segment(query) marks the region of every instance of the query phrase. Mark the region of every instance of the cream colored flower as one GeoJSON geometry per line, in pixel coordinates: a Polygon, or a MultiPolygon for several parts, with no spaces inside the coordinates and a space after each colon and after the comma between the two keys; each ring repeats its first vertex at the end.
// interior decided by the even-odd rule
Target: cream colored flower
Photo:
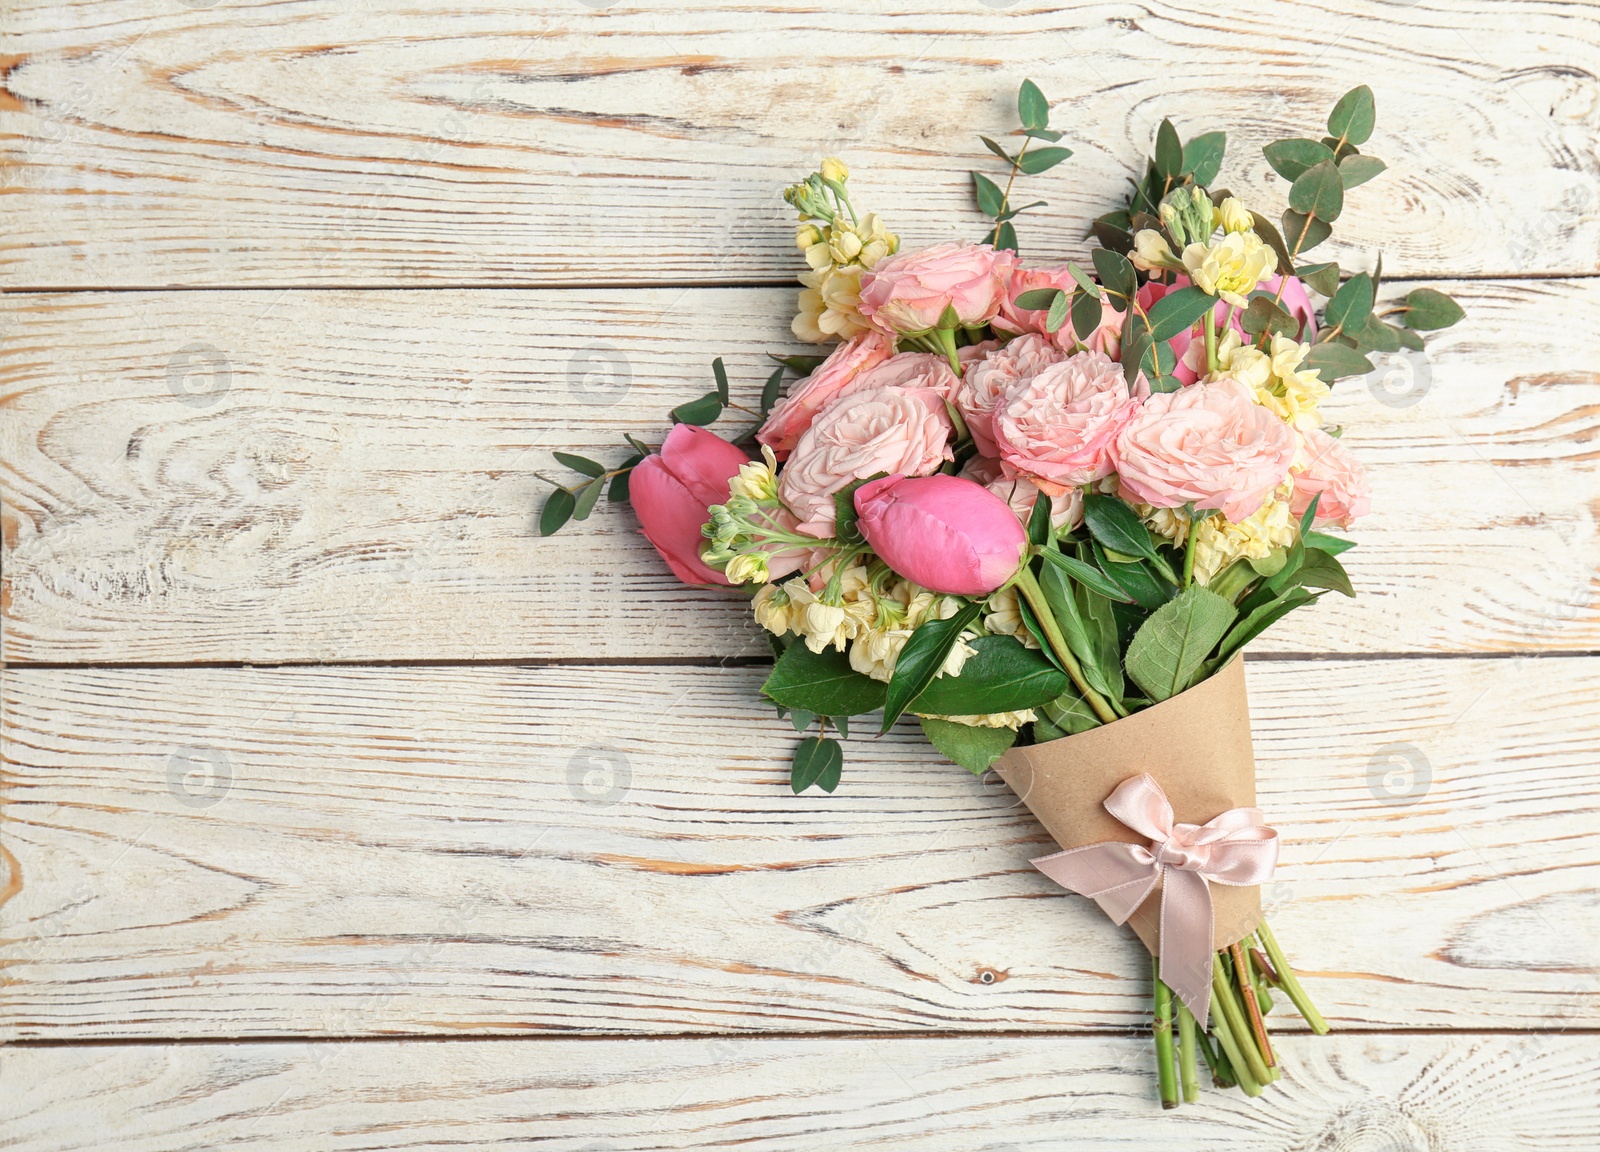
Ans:
{"type": "Polygon", "coordinates": [[[1208,245],[1198,243],[1190,244],[1183,251],[1182,262],[1192,281],[1203,290],[1241,308],[1246,307],[1248,295],[1262,279],[1272,274],[1276,267],[1276,255],[1254,232],[1230,232],[1208,245]]]}
{"type": "Polygon", "coordinates": [[[1008,586],[991,596],[988,605],[989,612],[983,617],[984,627],[989,634],[1012,636],[1021,642],[1025,647],[1037,649],[1041,646],[1024,623],[1020,608],[1020,599],[1015,586],[1008,586]]]}
{"type": "Polygon", "coordinates": [[[758,502],[777,500],[777,460],[771,448],[763,445],[762,450],[762,459],[751,461],[741,466],[740,470],[730,481],[730,497],[742,496],[758,502]]]}
{"type": "Polygon", "coordinates": [[[1153,271],[1183,268],[1183,264],[1173,252],[1165,237],[1159,232],[1153,229],[1144,229],[1135,234],[1134,241],[1134,249],[1130,257],[1132,263],[1140,270],[1153,271]]]}
{"type": "Polygon", "coordinates": [[[1322,426],[1320,405],[1331,390],[1321,381],[1319,369],[1298,370],[1312,346],[1281,336],[1273,336],[1270,354],[1242,342],[1237,332],[1230,328],[1218,343],[1219,371],[1208,376],[1208,380],[1227,376],[1243,382],[1253,390],[1257,402],[1271,410],[1287,423],[1302,431],[1322,426]]]}
{"type": "Polygon", "coordinates": [[[1230,196],[1224,199],[1218,210],[1219,220],[1224,230],[1229,233],[1241,233],[1253,230],[1254,224],[1252,215],[1238,199],[1230,196]]]}
{"type": "Polygon", "coordinates": [[[802,223],[797,226],[796,235],[796,246],[803,252],[807,252],[812,248],[823,243],[825,238],[821,229],[813,223],[802,223]]]}
{"type": "Polygon", "coordinates": [[[789,594],[782,588],[773,584],[767,584],[757,592],[753,600],[753,613],[758,624],[774,635],[781,636],[792,630],[793,605],[789,594]]]}
{"type": "Polygon", "coordinates": [[[827,157],[821,163],[820,170],[824,180],[843,184],[849,178],[849,170],[843,161],[835,157],[827,157]]]}
{"type": "Polygon", "coordinates": [[[921,713],[915,714],[925,718],[942,720],[974,727],[991,728],[1006,728],[1015,730],[1023,724],[1032,722],[1037,718],[1032,710],[1017,711],[975,715],[944,715],[921,713]]]}
{"type": "Polygon", "coordinates": [[[768,566],[765,557],[757,554],[740,554],[728,562],[724,570],[726,577],[735,584],[758,583],[765,583],[769,578],[768,566]]]}
{"type": "MultiPolygon", "coordinates": [[[[1195,580],[1207,585],[1213,577],[1239,559],[1264,560],[1275,550],[1293,545],[1298,528],[1289,503],[1293,490],[1292,482],[1281,487],[1251,516],[1237,523],[1230,522],[1220,515],[1213,515],[1200,522],[1195,529],[1195,580]]],[[[1145,509],[1145,522],[1180,548],[1186,545],[1189,515],[1181,509],[1145,509]]]]}

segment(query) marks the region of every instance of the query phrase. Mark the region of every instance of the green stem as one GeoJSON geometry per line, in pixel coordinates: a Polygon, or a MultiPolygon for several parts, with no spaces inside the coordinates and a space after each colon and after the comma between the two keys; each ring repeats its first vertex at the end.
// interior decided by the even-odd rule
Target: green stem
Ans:
{"type": "Polygon", "coordinates": [[[1178,1012],[1180,1055],[1180,1072],[1183,1098],[1186,1103],[1198,1103],[1199,1093],[1197,1066],[1197,1022],[1187,1006],[1179,1001],[1178,1012]]]}
{"type": "MultiPolygon", "coordinates": [[[[1010,193],[1019,170],[1021,161],[1032,141],[1032,137],[1025,137],[1021,148],[1013,161],[1012,166],[999,208],[999,214],[1003,216],[1008,208],[1010,193]]],[[[991,246],[997,245],[1000,231],[1005,221],[997,221],[989,242],[991,246]]]]}
{"type": "Polygon", "coordinates": [[[1045,633],[1048,642],[1075,685],[1091,708],[1104,723],[1113,723],[1119,718],[1102,696],[1087,684],[1079,664],[1062,634],[1028,561],[1024,561],[1015,579],[1017,586],[1029,604],[1045,633]]]}
{"type": "Polygon", "coordinates": [[[1191,512],[1186,536],[1182,580],[1183,587],[1188,588],[1193,583],[1193,574],[1196,556],[1196,540],[1199,523],[1191,512]]]}
{"type": "MultiPolygon", "coordinates": [[[[1236,1071],[1242,1073],[1247,1069],[1254,1081],[1259,1085],[1271,1083],[1272,1075],[1245,1019],[1243,1010],[1234,995],[1219,953],[1213,960],[1213,1011],[1224,1019],[1241,1052],[1246,1068],[1240,1068],[1238,1060],[1234,1061],[1236,1071]]],[[[1235,1054],[1229,1051],[1231,1060],[1235,1054]]]]}
{"type": "Polygon", "coordinates": [[[1211,1031],[1220,1045],[1229,1065],[1232,1075],[1243,1092],[1248,1096],[1253,1097],[1261,1095],[1263,1089],[1261,1084],[1252,1073],[1238,1039],[1232,1030],[1224,1013],[1219,1008],[1214,979],[1211,1018],[1211,1031]]]}
{"type": "Polygon", "coordinates": [[[1215,327],[1215,312],[1214,308],[1205,314],[1202,320],[1204,334],[1208,373],[1215,373],[1218,367],[1217,360],[1217,333],[1215,327]]]}
{"type": "Polygon", "coordinates": [[[959,377],[962,373],[962,368],[955,339],[954,329],[946,328],[939,328],[934,330],[939,345],[939,349],[947,358],[953,372],[959,377]]]}
{"type": "Polygon", "coordinates": [[[1258,927],[1257,933],[1277,974],[1280,985],[1316,1035],[1325,1035],[1330,1031],[1330,1027],[1311,1002],[1293,972],[1267,923],[1263,920],[1258,927]]]}
{"type": "Polygon", "coordinates": [[[1152,957],[1154,1016],[1153,1031],[1157,1063],[1159,1090],[1163,1108],[1175,1108],[1180,1106],[1176,1057],[1173,1038],[1173,1000],[1170,990],[1161,980],[1159,974],[1159,957],[1152,957]]]}

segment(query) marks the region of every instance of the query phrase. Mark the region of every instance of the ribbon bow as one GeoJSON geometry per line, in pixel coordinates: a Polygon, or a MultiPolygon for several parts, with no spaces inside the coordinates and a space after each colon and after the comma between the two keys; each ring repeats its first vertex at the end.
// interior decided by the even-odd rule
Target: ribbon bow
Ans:
{"type": "Polygon", "coordinates": [[[1125,923],[1158,885],[1163,889],[1160,910],[1160,976],[1205,1028],[1208,1022],[1213,961],[1213,906],[1209,883],[1248,887],[1265,883],[1274,872],[1278,854],[1278,837],[1258,808],[1232,808],[1203,825],[1175,822],[1174,812],[1162,788],[1150,774],[1142,774],[1125,780],[1103,801],[1105,809],[1122,824],[1150,840],[1149,847],[1117,841],[1100,842],[1035,859],[1030,862],[1062,887],[1094,899],[1117,924],[1125,923]]]}

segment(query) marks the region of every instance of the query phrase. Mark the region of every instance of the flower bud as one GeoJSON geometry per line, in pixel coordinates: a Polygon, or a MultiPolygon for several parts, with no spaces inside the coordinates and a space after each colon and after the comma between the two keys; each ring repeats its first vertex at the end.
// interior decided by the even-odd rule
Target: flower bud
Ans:
{"type": "Polygon", "coordinates": [[[729,561],[725,569],[726,578],[735,584],[756,583],[765,583],[769,577],[768,566],[764,556],[757,554],[740,554],[729,561]]]}
{"type": "Polygon", "coordinates": [[[863,485],[855,494],[859,530],[874,553],[901,576],[933,592],[969,596],[990,594],[1016,575],[1028,546],[1025,530],[1006,502],[972,480],[941,474],[911,479],[895,474],[863,485]]]}
{"type": "Polygon", "coordinates": [[[1220,207],[1219,212],[1222,227],[1229,233],[1247,232],[1253,229],[1254,223],[1252,215],[1236,197],[1225,197],[1220,207]]]}
{"type": "Polygon", "coordinates": [[[844,183],[849,178],[849,171],[845,163],[837,158],[831,157],[824,159],[821,164],[821,177],[826,181],[837,183],[844,183]]]}
{"type": "Polygon", "coordinates": [[[1144,229],[1136,233],[1134,240],[1134,250],[1131,256],[1132,263],[1138,268],[1145,271],[1168,269],[1182,266],[1165,238],[1158,232],[1152,229],[1144,229]]]}
{"type": "Polygon", "coordinates": [[[824,238],[821,230],[815,224],[803,223],[797,227],[795,239],[797,247],[803,252],[822,242],[824,238]]]}

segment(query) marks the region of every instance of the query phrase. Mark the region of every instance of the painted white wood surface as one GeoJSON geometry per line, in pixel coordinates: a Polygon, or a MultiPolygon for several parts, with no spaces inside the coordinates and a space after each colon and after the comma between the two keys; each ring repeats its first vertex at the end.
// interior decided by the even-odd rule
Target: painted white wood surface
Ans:
{"type": "MultiPolygon", "coordinates": [[[[1133,938],[1027,865],[1050,841],[1011,794],[940,760],[907,723],[888,738],[852,737],[840,791],[794,797],[785,783],[795,733],[757,702],[763,668],[8,669],[4,687],[12,897],[0,911],[10,961],[0,1024],[9,1039],[360,1035],[1137,1029],[1148,1011],[1146,964],[1133,938]]],[[[1249,664],[1263,806],[1285,837],[1281,869],[1264,900],[1319,1005],[1336,1026],[1402,1029],[1600,1027],[1600,827],[1595,814],[1593,748],[1600,735],[1600,659],[1267,660],[1249,664]]]]}
{"type": "MultiPolygon", "coordinates": [[[[542,541],[532,527],[549,478],[573,480],[549,453],[563,448],[620,463],[624,431],[658,444],[671,408],[710,387],[709,360],[723,354],[747,401],[767,374],[766,351],[793,349],[785,331],[793,294],[783,289],[599,291],[260,292],[18,295],[1,300],[9,333],[0,348],[4,462],[4,654],[9,661],[339,661],[432,659],[711,658],[768,652],[739,597],[682,588],[639,535],[631,510],[602,506],[593,518],[542,541]]],[[[1396,364],[1389,382],[1344,381],[1329,407],[1375,476],[1375,513],[1359,525],[1349,563],[1362,595],[1296,614],[1260,641],[1262,652],[1532,652],[1600,650],[1596,513],[1600,506],[1600,280],[1479,282],[1459,286],[1470,322],[1436,339],[1423,362],[1396,364]]],[[[729,436],[749,425],[728,417],[729,436]]]]}
{"type": "Polygon", "coordinates": [[[1293,1037],[1281,1040],[1285,1077],[1256,1102],[1206,1089],[1201,1103],[1163,1114],[1153,1096],[1148,1042],[1120,1037],[1035,1037],[868,1040],[770,1039],[193,1045],[25,1049],[0,1055],[9,1088],[0,1098],[7,1147],[22,1152],[167,1152],[208,1149],[452,1152],[463,1147],[572,1152],[624,1152],[733,1147],[764,1152],[865,1149],[905,1152],[1052,1152],[1074,1148],[1364,1152],[1592,1152],[1598,1134],[1592,1100],[1600,1053],[1593,1034],[1293,1037]]]}
{"type": "Polygon", "coordinates": [[[793,275],[780,187],[806,173],[823,151],[840,151],[856,169],[863,199],[915,245],[980,230],[966,169],[995,163],[975,137],[1014,129],[1013,92],[1025,76],[1044,87],[1076,156],[1026,187],[1050,207],[1022,227],[1023,244],[1037,256],[1077,255],[1083,222],[1108,209],[1168,115],[1187,133],[1227,128],[1234,147],[1224,181],[1278,213],[1286,195],[1259,150],[1281,136],[1316,135],[1337,96],[1364,81],[1378,92],[1381,134],[1369,147],[1392,171],[1354,197],[1339,232],[1364,250],[1384,249],[1392,274],[1589,274],[1599,269],[1600,12],[1583,0],[1355,0],[1209,0],[1125,5],[920,0],[916,5],[560,0],[539,4],[425,2],[394,10],[329,1],[10,0],[0,50],[0,126],[8,216],[0,266],[9,287],[316,284],[720,282],[793,275]]]}

